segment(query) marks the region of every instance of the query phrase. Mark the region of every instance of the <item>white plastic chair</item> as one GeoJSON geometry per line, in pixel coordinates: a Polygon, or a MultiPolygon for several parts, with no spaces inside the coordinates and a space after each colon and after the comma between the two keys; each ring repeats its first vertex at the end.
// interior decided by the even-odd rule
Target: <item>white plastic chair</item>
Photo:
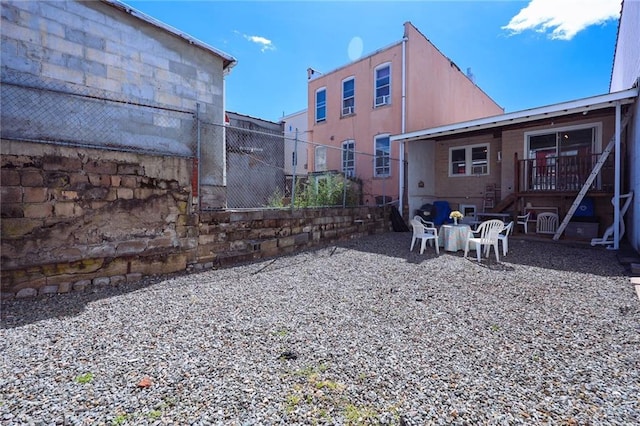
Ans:
{"type": "Polygon", "coordinates": [[[436,252],[439,256],[439,252],[437,228],[433,227],[426,227],[418,220],[414,218],[410,222],[413,229],[413,233],[410,251],[412,251],[414,247],[416,240],[421,239],[421,245],[420,254],[423,254],[426,246],[427,241],[434,244],[436,252]]]}
{"type": "Polygon", "coordinates": [[[498,234],[498,242],[502,241],[503,256],[506,256],[508,251],[508,237],[513,231],[514,221],[510,221],[504,228],[502,232],[498,234]]]}
{"type": "Polygon", "coordinates": [[[481,262],[481,252],[484,247],[485,256],[489,256],[491,247],[493,247],[496,255],[496,260],[499,261],[498,244],[498,236],[504,228],[504,222],[498,219],[493,219],[481,223],[476,231],[470,231],[465,247],[464,257],[466,258],[470,248],[476,251],[477,262],[481,262]]]}
{"type": "Polygon", "coordinates": [[[536,232],[542,234],[555,234],[558,226],[559,216],[555,213],[546,212],[538,214],[536,224],[536,232]]]}
{"type": "Polygon", "coordinates": [[[528,221],[530,217],[531,213],[529,211],[526,215],[522,215],[516,216],[516,224],[519,225],[523,225],[525,235],[526,234],[528,233],[528,221]]]}

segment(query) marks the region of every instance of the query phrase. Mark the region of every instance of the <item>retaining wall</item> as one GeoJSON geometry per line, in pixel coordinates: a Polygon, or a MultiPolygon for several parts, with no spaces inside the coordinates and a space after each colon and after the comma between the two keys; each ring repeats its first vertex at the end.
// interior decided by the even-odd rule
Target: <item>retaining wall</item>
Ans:
{"type": "Polygon", "coordinates": [[[296,210],[215,211],[200,213],[194,209],[191,185],[192,161],[184,158],[166,157],[3,141],[1,167],[1,295],[3,299],[86,290],[90,286],[118,285],[138,280],[145,276],[220,266],[283,254],[325,243],[389,230],[388,211],[376,207],[307,209],[296,210]]]}

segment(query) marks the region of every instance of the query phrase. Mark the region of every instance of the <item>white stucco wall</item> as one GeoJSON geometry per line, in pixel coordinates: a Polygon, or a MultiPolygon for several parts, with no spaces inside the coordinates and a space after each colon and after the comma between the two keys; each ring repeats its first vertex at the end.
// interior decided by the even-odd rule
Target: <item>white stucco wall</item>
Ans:
{"type": "Polygon", "coordinates": [[[311,135],[308,129],[308,114],[306,109],[296,113],[288,115],[281,119],[284,124],[285,146],[284,170],[286,175],[293,175],[293,170],[292,161],[294,149],[297,149],[297,163],[295,171],[297,176],[308,174],[309,168],[307,163],[308,159],[308,152],[311,135]],[[297,145],[296,142],[296,129],[297,131],[297,145]]]}
{"type": "MultiPolygon", "coordinates": [[[[623,5],[610,87],[610,93],[634,87],[640,77],[640,2],[636,0],[625,0],[623,5]]],[[[632,206],[625,218],[625,223],[627,227],[627,238],[638,252],[640,249],[640,99],[632,107],[634,111],[633,121],[628,125],[629,151],[628,163],[629,177],[629,188],[635,192],[632,206]]]]}
{"type": "Polygon", "coordinates": [[[426,203],[431,203],[437,199],[435,192],[436,185],[435,180],[435,168],[428,165],[435,165],[435,141],[413,141],[407,143],[407,159],[408,163],[407,180],[407,189],[409,214],[407,218],[413,218],[416,209],[426,203]]]}

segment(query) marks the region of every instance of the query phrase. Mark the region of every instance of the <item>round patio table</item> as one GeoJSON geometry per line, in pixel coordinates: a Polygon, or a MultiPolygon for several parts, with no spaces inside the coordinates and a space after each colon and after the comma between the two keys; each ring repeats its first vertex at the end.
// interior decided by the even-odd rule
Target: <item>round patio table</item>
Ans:
{"type": "Polygon", "coordinates": [[[445,224],[440,227],[438,235],[438,243],[447,251],[454,252],[460,250],[464,250],[469,233],[471,229],[468,224],[445,224]]]}

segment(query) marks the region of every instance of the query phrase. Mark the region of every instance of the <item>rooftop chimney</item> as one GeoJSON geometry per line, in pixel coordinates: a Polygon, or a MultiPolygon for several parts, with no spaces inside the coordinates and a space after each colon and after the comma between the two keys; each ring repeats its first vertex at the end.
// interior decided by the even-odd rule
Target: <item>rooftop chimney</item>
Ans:
{"type": "Polygon", "coordinates": [[[471,67],[468,67],[467,70],[466,74],[467,76],[471,81],[471,82],[475,84],[475,77],[471,70],[471,67]]]}

